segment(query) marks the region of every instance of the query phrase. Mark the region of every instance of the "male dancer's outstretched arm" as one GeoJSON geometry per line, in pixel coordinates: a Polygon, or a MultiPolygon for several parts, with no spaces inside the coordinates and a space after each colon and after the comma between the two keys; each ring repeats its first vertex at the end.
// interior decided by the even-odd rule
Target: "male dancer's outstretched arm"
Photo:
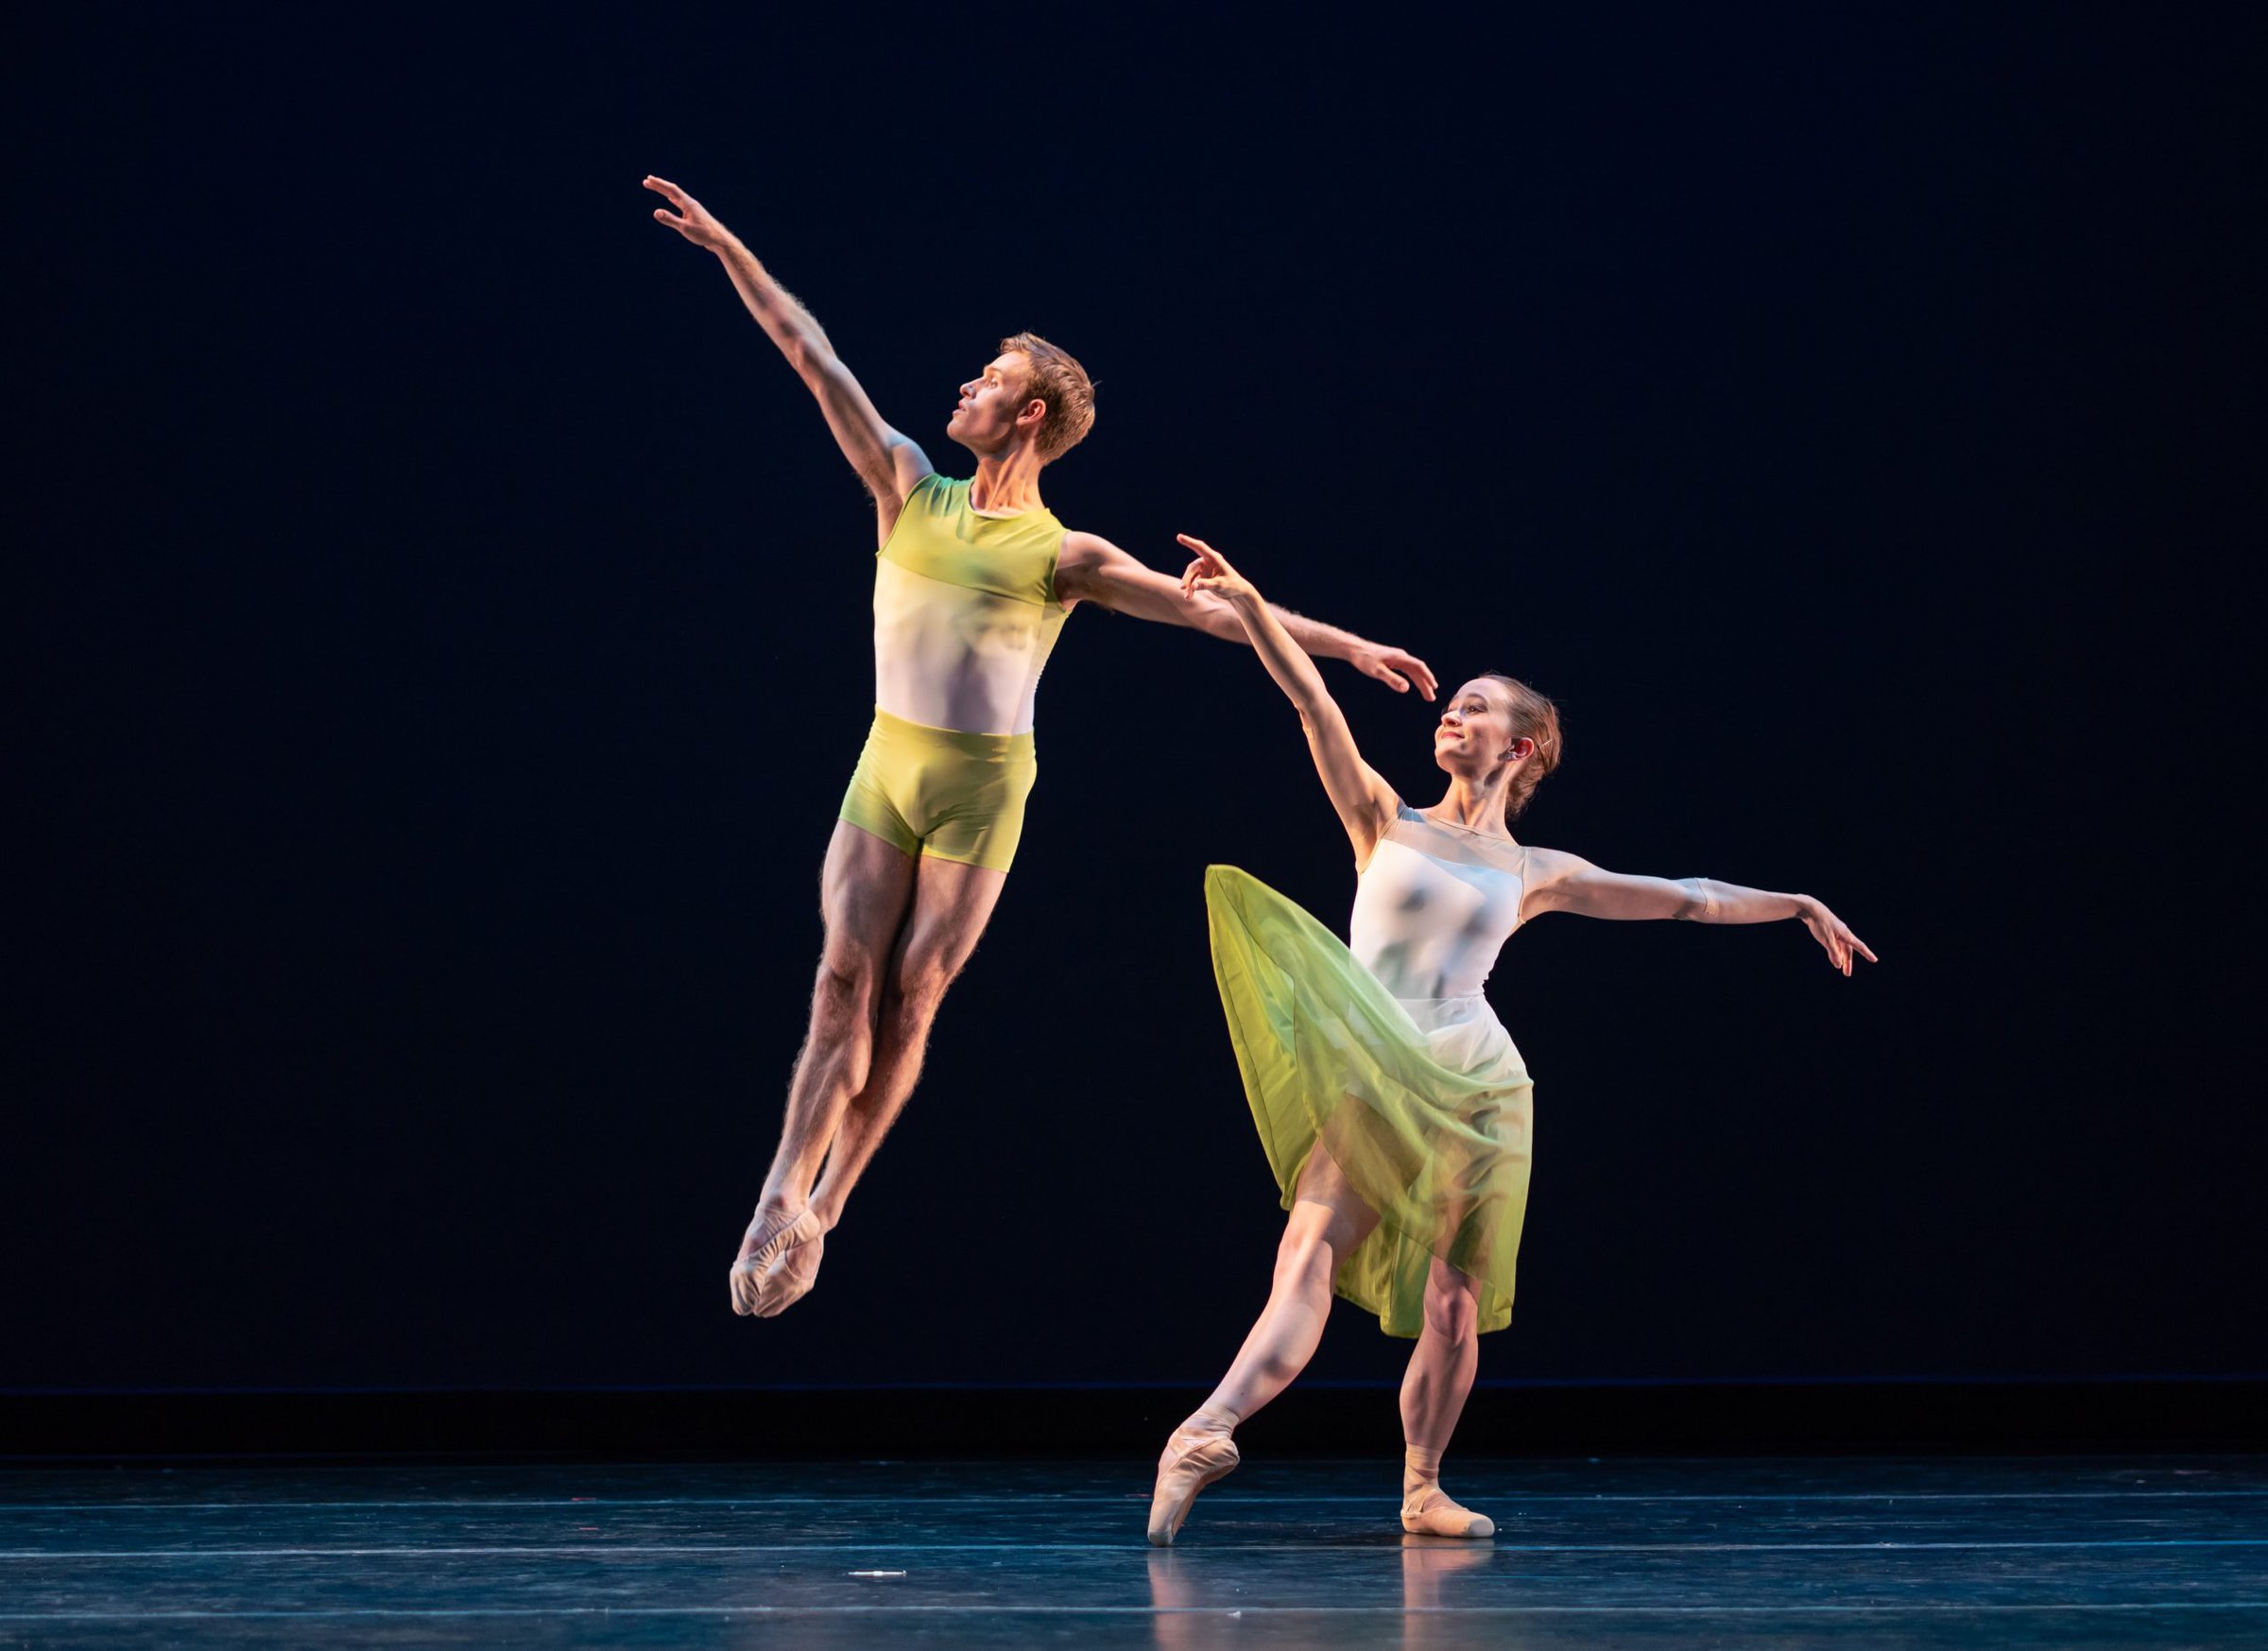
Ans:
{"type": "MultiPolygon", "coordinates": [[[[1066,601],[1083,599],[1134,616],[1194,628],[1226,641],[1249,645],[1252,639],[1231,605],[1210,592],[1185,589],[1183,580],[1148,567],[1121,548],[1092,533],[1066,532],[1057,577],[1057,589],[1066,601]]],[[[1380,644],[1267,603],[1281,629],[1302,650],[1314,658],[1337,658],[1401,693],[1415,685],[1423,698],[1433,700],[1438,684],[1426,662],[1400,648],[1380,644]]]]}
{"type": "Polygon", "coordinates": [[[835,353],[823,328],[802,304],[779,284],[755,255],[700,204],[674,183],[649,175],[643,182],[678,210],[655,209],[653,216],[689,241],[716,254],[750,313],[816,397],[842,452],[877,501],[878,542],[886,540],[906,496],[933,468],[919,446],[882,419],[857,380],[835,353]]]}
{"type": "MultiPolygon", "coordinates": [[[[748,310],[817,399],[838,444],[878,503],[878,542],[886,542],[905,497],[933,468],[919,446],[884,421],[811,313],[778,283],[752,251],[679,186],[650,175],[643,182],[678,210],[655,209],[654,218],[718,256],[748,310]]],[[[1098,534],[1066,532],[1057,575],[1058,595],[1068,604],[1083,599],[1139,617],[1191,628],[1241,645],[1249,639],[1228,605],[1206,593],[1185,593],[1178,580],[1145,565],[1098,534]]],[[[1414,685],[1430,701],[1437,683],[1423,662],[1405,652],[1277,607],[1275,613],[1296,644],[1314,657],[1340,659],[1402,693],[1414,685]]]]}

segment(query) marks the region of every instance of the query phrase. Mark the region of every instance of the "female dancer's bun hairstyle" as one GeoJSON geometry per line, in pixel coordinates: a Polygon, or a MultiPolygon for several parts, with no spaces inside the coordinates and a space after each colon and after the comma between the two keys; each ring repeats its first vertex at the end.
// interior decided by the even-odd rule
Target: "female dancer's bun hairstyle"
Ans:
{"type": "Polygon", "coordinates": [[[1558,766],[1564,748],[1558,711],[1554,701],[1521,680],[1501,672],[1486,672],[1484,676],[1505,686],[1511,702],[1511,725],[1515,737],[1533,738],[1536,749],[1515,770],[1506,793],[1506,819],[1520,816],[1536,788],[1558,766]]]}

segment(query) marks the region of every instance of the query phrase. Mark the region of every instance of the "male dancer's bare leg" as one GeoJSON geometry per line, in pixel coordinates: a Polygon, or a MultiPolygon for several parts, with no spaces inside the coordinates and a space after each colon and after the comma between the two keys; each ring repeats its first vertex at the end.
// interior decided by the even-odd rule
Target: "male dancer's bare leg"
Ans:
{"type": "Polygon", "coordinates": [[[1284,1390],[1312,1358],[1330,1313],[1332,1281],[1339,1264],[1376,1228],[1379,1216],[1360,1199],[1335,1162],[1317,1145],[1297,1182],[1296,1200],[1280,1241],[1269,1299],[1225,1376],[1205,1402],[1174,1432],[1161,1455],[1148,1527],[1149,1541],[1170,1546],[1198,1491],[1234,1469],[1240,1457],[1229,1436],[1234,1427],[1284,1390]]]}
{"type": "Polygon", "coordinates": [[[1406,1533],[1478,1539],[1493,1535],[1493,1521],[1461,1506],[1442,1492],[1438,1482],[1441,1458],[1467,1401],[1478,1367],[1478,1292],[1474,1281],[1436,1256],[1431,1264],[1424,1299],[1424,1324],[1401,1387],[1400,1407],[1405,1435],[1402,1523],[1406,1533]]]}
{"type": "Polygon", "coordinates": [[[730,1280],[733,1309],[744,1316],[757,1310],[762,1275],[792,1245],[817,1235],[807,1210],[810,1190],[850,1099],[868,1081],[874,1046],[876,1020],[887,966],[913,895],[917,861],[891,845],[846,821],[837,822],[822,867],[821,907],[825,934],[806,1039],[794,1069],[779,1146],[730,1280]]]}
{"type": "Polygon", "coordinates": [[[844,1203],[918,1081],[932,1026],[944,993],[973,953],[1005,886],[1005,872],[924,856],[918,863],[912,907],[883,979],[876,1033],[865,1082],[842,1112],[808,1212],[816,1234],[782,1249],[759,1281],[758,1316],[772,1316],[809,1292],[823,1254],[823,1236],[840,1221],[844,1203]]]}

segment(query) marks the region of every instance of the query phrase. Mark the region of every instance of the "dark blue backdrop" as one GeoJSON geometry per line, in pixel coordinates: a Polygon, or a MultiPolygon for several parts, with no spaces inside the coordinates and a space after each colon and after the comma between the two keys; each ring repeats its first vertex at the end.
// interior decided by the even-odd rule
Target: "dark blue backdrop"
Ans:
{"type": "MultiPolygon", "coordinates": [[[[2248,830],[2225,804],[2258,764],[2234,573],[2258,548],[2261,255],[2246,42],[2191,19],[2023,26],[1886,9],[1858,19],[1494,18],[1169,15],[765,9],[695,28],[559,10],[512,26],[323,10],[272,23],[45,17],[15,58],[12,707],[3,1385],[1201,1380],[1221,1367],[1264,1292],[1277,1215],[1206,968],[1199,869],[1234,861],[1340,920],[1351,869],[1288,712],[1245,652],[1091,611],[1074,615],[1041,697],[1042,777],[1010,892],[939,1029],[930,1075],[851,1209],[813,1298],[766,1325],[731,1318],[723,1278],[767,1155],[816,948],[816,868],[868,714],[870,516],[815,411],[706,258],[648,221],[647,170],[694,189],[806,297],[881,405],[948,467],[952,392],[1005,332],[1031,326],[1078,353],[1101,382],[1096,435],[1046,478],[1057,512],[1169,567],[1177,528],[1212,537],[1281,601],[1423,653],[1447,678],[1507,668],[1563,699],[1571,752],[1522,829],[1609,865],[1818,892],[1884,957],[1855,983],[1832,977],[1801,930],[1539,922],[1508,949],[1493,994],[1538,1077],[1537,1170],[1516,1329],[1486,1346],[1483,1375],[1573,1378],[2259,1372],[2268,1336],[2241,1282],[2261,1242],[2248,830]]],[[[1333,668],[1360,739],[1392,780],[1425,794],[1432,711],[1333,668]]],[[[1403,1350],[1347,1313],[1316,1374],[1390,1374],[1403,1350]]]]}

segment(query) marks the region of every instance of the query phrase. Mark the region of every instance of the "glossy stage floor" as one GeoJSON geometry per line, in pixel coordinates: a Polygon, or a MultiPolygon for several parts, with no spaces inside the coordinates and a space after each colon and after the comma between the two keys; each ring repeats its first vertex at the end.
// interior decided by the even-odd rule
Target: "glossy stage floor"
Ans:
{"type": "Polygon", "coordinates": [[[1148,1473],[1143,1464],[385,1465],[28,1468],[0,1472],[0,1645],[279,1646],[2190,1646],[2268,1645],[2268,1458],[2163,1457],[1455,1461],[1447,1483],[1499,1522],[1496,1539],[1473,1545],[1401,1536],[1393,1463],[1256,1461],[1204,1496],[1176,1549],[1143,1544],[1148,1473]]]}

